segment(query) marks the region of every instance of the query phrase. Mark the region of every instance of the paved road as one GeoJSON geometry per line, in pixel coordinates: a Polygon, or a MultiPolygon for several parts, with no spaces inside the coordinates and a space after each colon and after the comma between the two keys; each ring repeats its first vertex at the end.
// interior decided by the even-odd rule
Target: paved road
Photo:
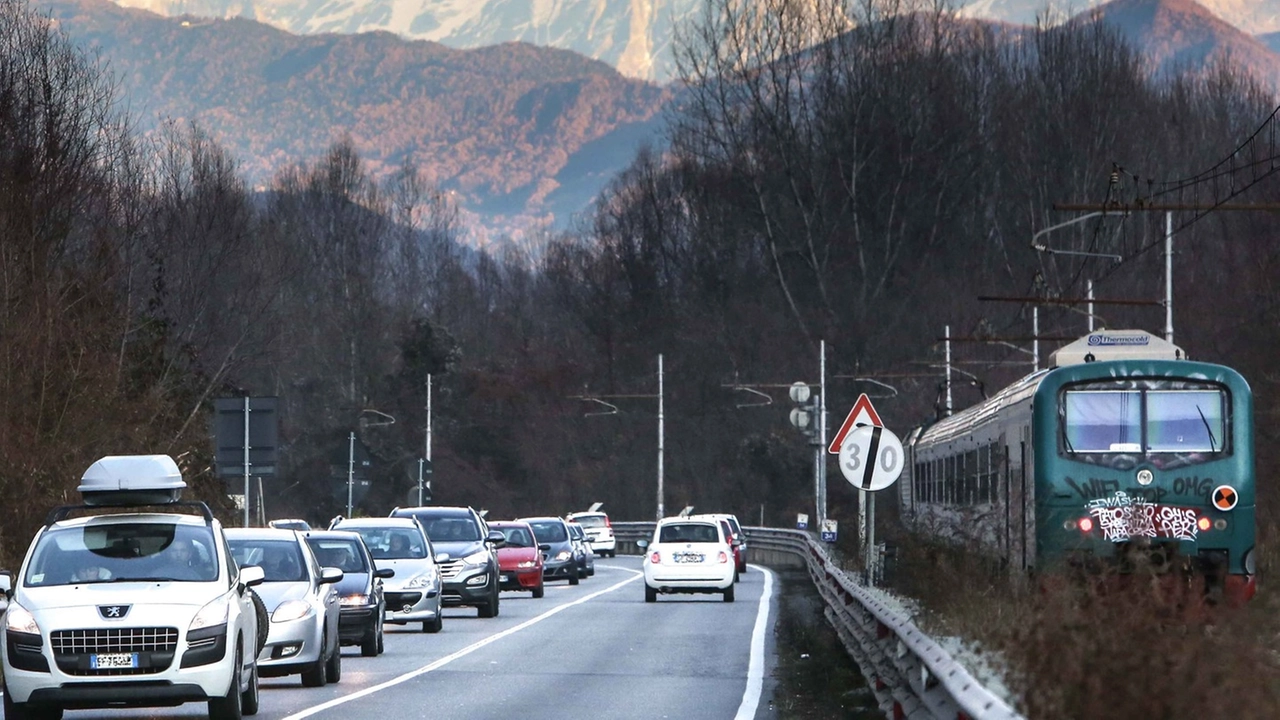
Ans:
{"type": "MultiPolygon", "coordinates": [[[[524,593],[503,593],[499,618],[479,619],[473,609],[447,609],[442,633],[431,635],[389,625],[383,656],[363,659],[355,647],[344,648],[342,681],[324,688],[303,689],[297,676],[262,680],[260,719],[277,720],[374,718],[447,720],[568,718],[653,719],[665,718],[740,719],[773,717],[768,708],[773,631],[773,576],[756,566],[742,576],[734,603],[724,603],[719,595],[662,595],[656,604],[644,603],[639,558],[597,559],[595,576],[574,587],[561,582],[548,585],[544,599],[534,599],[524,593]]],[[[203,718],[204,705],[190,704],[177,708],[66,712],[65,718],[203,718]]]]}

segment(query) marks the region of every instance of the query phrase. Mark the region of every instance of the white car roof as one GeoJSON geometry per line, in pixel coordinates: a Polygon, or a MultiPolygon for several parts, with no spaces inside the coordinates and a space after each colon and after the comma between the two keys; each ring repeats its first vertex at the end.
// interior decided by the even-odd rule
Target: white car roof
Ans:
{"type": "Polygon", "coordinates": [[[72,518],[61,520],[53,524],[50,528],[65,528],[92,525],[138,523],[163,524],[175,524],[195,526],[206,526],[205,519],[197,515],[174,513],[114,513],[116,514],[95,515],[72,518]]]}

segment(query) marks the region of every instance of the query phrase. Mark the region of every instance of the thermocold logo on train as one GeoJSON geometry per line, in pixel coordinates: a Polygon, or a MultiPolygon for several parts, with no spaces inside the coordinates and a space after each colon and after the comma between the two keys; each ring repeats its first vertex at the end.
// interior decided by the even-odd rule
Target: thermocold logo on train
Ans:
{"type": "Polygon", "coordinates": [[[1123,336],[1093,335],[1088,338],[1088,344],[1091,346],[1117,346],[1121,345],[1134,346],[1149,345],[1150,337],[1145,335],[1137,336],[1123,336]]]}

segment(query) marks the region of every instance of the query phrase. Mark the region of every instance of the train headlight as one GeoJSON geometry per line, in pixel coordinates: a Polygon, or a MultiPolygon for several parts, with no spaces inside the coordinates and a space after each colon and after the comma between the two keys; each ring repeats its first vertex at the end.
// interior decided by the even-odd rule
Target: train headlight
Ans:
{"type": "Polygon", "coordinates": [[[1209,530],[1212,524],[1211,520],[1208,517],[1202,516],[1197,520],[1197,525],[1200,531],[1205,532],[1209,530]]]}
{"type": "Polygon", "coordinates": [[[1251,575],[1256,573],[1254,550],[1255,549],[1251,548],[1244,554],[1243,563],[1245,573],[1251,575]]]}
{"type": "Polygon", "coordinates": [[[1094,523],[1091,517],[1084,517],[1079,520],[1078,525],[1081,532],[1088,533],[1092,531],[1094,523]]]}
{"type": "Polygon", "coordinates": [[[1154,480],[1154,476],[1151,470],[1145,468],[1138,471],[1136,477],[1136,481],[1140,484],[1138,485],[1146,486],[1150,485],[1154,480]]]}
{"type": "Polygon", "coordinates": [[[1228,521],[1224,518],[1219,518],[1214,521],[1213,526],[1215,530],[1222,531],[1226,529],[1228,525],[1228,521]]]}

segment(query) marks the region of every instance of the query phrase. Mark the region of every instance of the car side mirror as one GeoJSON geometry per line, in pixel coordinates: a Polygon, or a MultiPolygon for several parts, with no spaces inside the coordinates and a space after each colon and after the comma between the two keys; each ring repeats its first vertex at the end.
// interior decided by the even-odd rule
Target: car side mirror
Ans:
{"type": "Polygon", "coordinates": [[[497,530],[490,530],[485,541],[491,544],[496,548],[504,548],[507,544],[506,539],[504,534],[497,530]]]}
{"type": "Polygon", "coordinates": [[[375,571],[375,577],[385,579],[391,578],[395,576],[395,570],[392,568],[377,568],[375,571]]]}
{"type": "Polygon", "coordinates": [[[239,584],[243,587],[252,587],[263,583],[265,579],[265,571],[259,566],[253,565],[241,568],[239,575],[239,584]]]}
{"type": "Polygon", "coordinates": [[[650,545],[649,541],[641,539],[636,542],[637,547],[641,549],[645,549],[650,545]]]}
{"type": "Polygon", "coordinates": [[[549,543],[539,543],[538,548],[542,551],[550,552],[551,546],[549,543]]]}
{"type": "Polygon", "coordinates": [[[5,570],[0,572],[0,591],[6,599],[10,598],[12,594],[12,587],[13,577],[10,571],[5,570]]]}
{"type": "Polygon", "coordinates": [[[344,577],[344,573],[341,569],[334,567],[322,567],[319,579],[319,584],[329,584],[338,582],[344,577]]]}

